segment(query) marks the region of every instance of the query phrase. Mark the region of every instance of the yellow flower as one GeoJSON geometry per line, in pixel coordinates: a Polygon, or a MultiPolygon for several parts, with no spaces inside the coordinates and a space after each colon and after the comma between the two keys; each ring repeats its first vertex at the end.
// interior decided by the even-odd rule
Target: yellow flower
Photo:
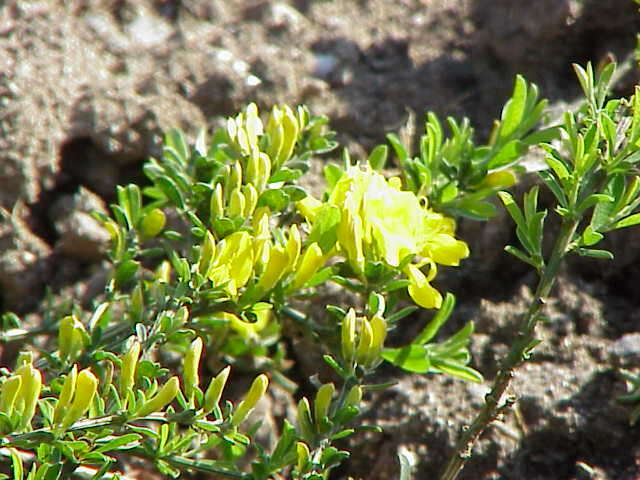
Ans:
{"type": "MultiPolygon", "coordinates": [[[[350,166],[336,184],[327,202],[338,207],[341,213],[341,220],[337,233],[339,251],[346,256],[352,267],[359,275],[363,274],[366,261],[383,261],[391,267],[398,267],[407,256],[414,256],[417,265],[412,264],[404,270],[410,281],[409,293],[418,304],[426,308],[439,307],[442,300],[440,293],[428,284],[436,274],[436,264],[455,266],[470,253],[465,242],[455,239],[455,221],[429,209],[426,204],[426,199],[420,199],[414,193],[401,190],[399,179],[395,178],[389,180],[369,167],[350,166]],[[419,267],[429,263],[431,267],[428,277],[420,271],[419,267]]],[[[299,206],[302,213],[312,222],[318,207],[317,203],[307,199],[305,204],[299,206]]]]}

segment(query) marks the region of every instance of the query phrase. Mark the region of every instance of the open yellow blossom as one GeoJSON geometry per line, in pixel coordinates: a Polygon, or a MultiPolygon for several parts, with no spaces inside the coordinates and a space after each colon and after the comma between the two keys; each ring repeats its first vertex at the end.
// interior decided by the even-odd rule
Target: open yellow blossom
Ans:
{"type": "MultiPolygon", "coordinates": [[[[389,180],[369,167],[350,166],[336,184],[327,203],[337,206],[342,214],[337,233],[339,251],[346,257],[355,271],[362,276],[366,260],[383,261],[395,268],[408,256],[414,255],[417,264],[412,264],[403,270],[411,282],[409,293],[415,302],[426,308],[438,308],[442,300],[440,293],[429,284],[430,280],[436,275],[436,264],[455,266],[470,253],[466,243],[455,238],[455,221],[429,209],[426,204],[426,199],[420,199],[412,192],[401,190],[398,179],[389,180]],[[418,267],[430,264],[430,271],[426,277],[418,267]]],[[[302,212],[309,220],[314,217],[316,203],[309,200],[300,207],[302,212]]]]}

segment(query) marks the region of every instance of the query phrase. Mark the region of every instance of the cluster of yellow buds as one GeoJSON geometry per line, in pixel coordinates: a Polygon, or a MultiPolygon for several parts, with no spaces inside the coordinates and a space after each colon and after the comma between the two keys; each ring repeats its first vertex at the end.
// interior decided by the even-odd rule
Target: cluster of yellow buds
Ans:
{"type": "Polygon", "coordinates": [[[89,342],[89,336],[82,322],[74,315],[70,315],[63,318],[59,323],[58,346],[58,350],[59,356],[62,361],[66,361],[70,363],[74,362],[82,353],[89,342]]]}
{"type": "MultiPolygon", "coordinates": [[[[455,238],[455,221],[429,209],[426,198],[419,198],[412,192],[402,190],[401,180],[397,177],[388,179],[368,166],[350,166],[336,183],[326,203],[334,206],[340,210],[340,221],[337,231],[337,251],[346,257],[355,272],[363,276],[366,261],[383,261],[391,267],[398,267],[407,256],[414,256],[416,263],[410,263],[403,269],[410,282],[409,293],[415,302],[425,308],[438,308],[443,300],[440,293],[429,284],[437,272],[437,264],[455,266],[470,253],[466,243],[455,238]],[[420,269],[426,265],[430,266],[427,276],[420,269]]],[[[298,203],[302,214],[312,223],[323,204],[311,196],[298,203]]]]}
{"type": "Polygon", "coordinates": [[[35,414],[42,387],[42,377],[40,371],[33,366],[33,361],[31,355],[27,354],[21,356],[18,363],[20,365],[16,370],[13,375],[6,379],[0,387],[0,414],[4,414],[9,418],[18,422],[15,431],[23,431],[28,429],[35,414]]]}
{"type": "Polygon", "coordinates": [[[381,354],[386,337],[387,329],[387,321],[378,313],[374,314],[370,319],[364,316],[357,317],[355,310],[351,307],[343,319],[341,329],[341,352],[344,363],[351,366],[359,365],[366,369],[375,367],[381,360],[381,354]]]}
{"type": "Polygon", "coordinates": [[[227,120],[227,136],[230,143],[246,160],[246,173],[245,180],[255,186],[260,192],[264,187],[261,182],[268,177],[270,172],[279,169],[292,155],[305,121],[305,114],[302,108],[295,112],[288,106],[279,107],[274,106],[268,119],[266,130],[259,116],[257,106],[253,103],[235,117],[227,120]],[[267,140],[263,143],[265,135],[267,140]]]}
{"type": "Polygon", "coordinates": [[[283,230],[275,240],[270,228],[270,210],[266,207],[261,207],[255,212],[252,231],[237,231],[217,242],[211,232],[207,232],[201,250],[197,267],[200,274],[207,278],[215,285],[221,286],[229,297],[242,304],[251,305],[257,321],[249,323],[242,320],[235,313],[222,311],[221,315],[230,322],[230,326],[244,336],[250,336],[258,332],[267,325],[271,311],[271,305],[258,302],[283,280],[288,280],[289,288],[296,289],[302,288],[322,266],[326,259],[316,242],[312,243],[303,249],[301,235],[298,227],[294,224],[283,230]]]}

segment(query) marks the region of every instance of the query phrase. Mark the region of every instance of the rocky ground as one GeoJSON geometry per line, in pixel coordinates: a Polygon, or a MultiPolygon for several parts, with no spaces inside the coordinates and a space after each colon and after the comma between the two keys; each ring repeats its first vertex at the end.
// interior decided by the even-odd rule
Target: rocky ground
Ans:
{"type": "MultiPolygon", "coordinates": [[[[384,133],[402,128],[413,111],[419,120],[428,109],[442,115],[469,116],[482,138],[496,117],[517,72],[536,82],[557,108],[576,99],[579,92],[569,64],[613,56],[622,60],[632,54],[640,24],[637,8],[631,0],[458,0],[68,0],[6,0],[0,3],[0,218],[0,309],[35,316],[42,311],[46,286],[56,298],[76,297],[87,306],[104,284],[103,248],[108,236],[87,212],[106,209],[117,184],[141,180],[141,162],[158,152],[162,130],[177,126],[193,134],[203,125],[214,126],[252,100],[265,109],[277,103],[307,104],[313,112],[327,114],[342,143],[357,157],[384,140],[384,133]]],[[[640,431],[627,425],[629,411],[614,400],[625,388],[615,367],[640,367],[638,296],[640,235],[632,231],[614,235],[607,242],[617,256],[613,263],[574,261],[567,266],[548,310],[552,322],[540,331],[545,340],[532,361],[522,368],[513,386],[521,399],[516,410],[484,436],[462,479],[589,479],[630,480],[640,478],[640,431]]],[[[460,428],[480,405],[487,387],[466,384],[445,377],[405,376],[392,389],[370,398],[367,420],[384,426],[384,433],[353,440],[356,453],[335,478],[349,474],[372,480],[398,477],[396,453],[400,447],[417,459],[417,479],[436,478],[460,428]]],[[[512,326],[523,310],[533,278],[499,248],[512,238],[509,222],[500,217],[489,224],[463,222],[459,232],[472,246],[473,257],[449,284],[462,300],[451,328],[474,317],[478,332],[473,345],[475,365],[490,379],[511,338],[512,326]]],[[[618,84],[619,94],[627,95],[638,76],[632,72],[618,84]]],[[[6,365],[15,353],[10,344],[1,350],[0,364],[6,365]]]]}

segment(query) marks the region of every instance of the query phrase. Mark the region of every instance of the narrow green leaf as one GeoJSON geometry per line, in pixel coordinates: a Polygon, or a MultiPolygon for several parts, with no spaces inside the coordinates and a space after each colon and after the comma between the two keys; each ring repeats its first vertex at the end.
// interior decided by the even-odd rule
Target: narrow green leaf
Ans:
{"type": "Polygon", "coordinates": [[[575,251],[581,256],[586,256],[595,258],[602,259],[612,260],[614,257],[612,253],[606,250],[605,250],[579,248],[575,251]]]}
{"type": "Polygon", "coordinates": [[[382,170],[385,166],[387,160],[388,154],[388,145],[379,145],[373,149],[368,158],[368,162],[373,170],[382,170]]]}
{"type": "Polygon", "coordinates": [[[413,344],[400,348],[396,348],[384,349],[381,355],[383,359],[403,369],[403,370],[415,373],[427,373],[431,367],[431,361],[428,353],[422,345],[417,345],[413,344]]]}
{"type": "Polygon", "coordinates": [[[157,186],[174,205],[179,208],[184,208],[185,204],[184,198],[177,185],[174,180],[166,176],[160,176],[154,180],[157,186]]]}
{"type": "Polygon", "coordinates": [[[498,169],[511,164],[518,160],[526,151],[526,146],[519,140],[515,139],[510,141],[499,150],[490,160],[487,167],[490,170],[498,169]]]}
{"type": "Polygon", "coordinates": [[[391,144],[400,162],[401,162],[409,158],[409,153],[402,144],[397,134],[393,133],[386,134],[387,139],[391,144]]]}
{"type": "Polygon", "coordinates": [[[524,115],[527,97],[527,85],[526,80],[520,75],[516,75],[514,90],[512,95],[505,105],[502,111],[501,122],[499,137],[503,140],[508,139],[519,127],[524,115]]]}
{"type": "Polygon", "coordinates": [[[482,383],[484,380],[483,376],[477,371],[470,367],[452,361],[439,359],[433,359],[432,364],[432,370],[436,370],[462,379],[468,381],[476,383],[482,383]]]}
{"type": "Polygon", "coordinates": [[[438,312],[434,316],[432,319],[423,329],[413,341],[412,344],[423,345],[430,341],[437,333],[441,327],[449,318],[455,306],[455,297],[452,293],[447,293],[438,312]]]}
{"type": "Polygon", "coordinates": [[[613,229],[618,229],[636,225],[640,223],[640,213],[636,213],[636,214],[631,215],[619,221],[614,224],[613,229]]]}

